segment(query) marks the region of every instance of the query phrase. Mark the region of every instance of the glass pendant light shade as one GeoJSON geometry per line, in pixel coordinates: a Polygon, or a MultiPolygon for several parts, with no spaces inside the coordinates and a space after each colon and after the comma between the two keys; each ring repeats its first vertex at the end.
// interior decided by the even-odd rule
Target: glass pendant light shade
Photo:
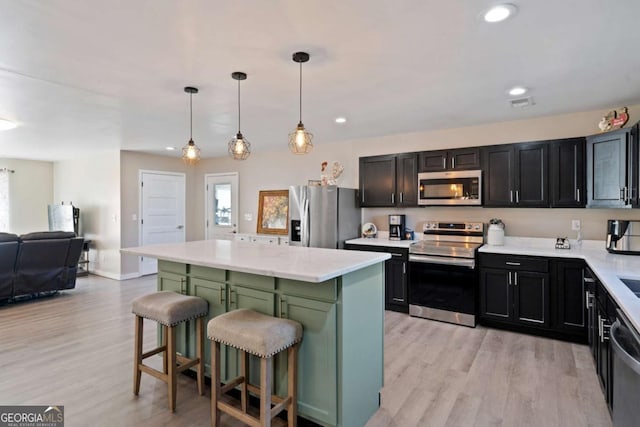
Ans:
{"type": "Polygon", "coordinates": [[[295,154],[307,154],[312,150],[313,146],[312,139],[313,139],[313,135],[305,129],[303,124],[300,121],[295,131],[289,134],[289,147],[291,151],[295,154]]]}
{"type": "Polygon", "coordinates": [[[230,140],[228,144],[228,152],[231,157],[236,160],[244,160],[248,158],[251,152],[251,144],[242,134],[240,130],[240,119],[241,115],[240,102],[240,81],[246,79],[247,77],[246,73],[240,72],[232,72],[232,78],[238,81],[238,131],[235,137],[230,140]]]}
{"type": "Polygon", "coordinates": [[[236,136],[229,141],[228,148],[229,155],[236,160],[244,160],[248,158],[250,154],[251,143],[239,132],[236,136]]]}
{"type": "Polygon", "coordinates": [[[295,52],[292,57],[293,61],[300,64],[300,100],[299,107],[300,117],[299,122],[295,130],[289,134],[289,149],[295,154],[308,154],[313,148],[313,142],[312,144],[313,135],[306,130],[302,122],[302,63],[308,62],[310,55],[305,52],[295,52]]]}
{"type": "Polygon", "coordinates": [[[196,163],[200,160],[200,149],[191,138],[188,143],[182,149],[182,157],[183,161],[187,164],[192,165],[196,163]]]}
{"type": "Polygon", "coordinates": [[[184,92],[189,93],[190,101],[190,137],[189,141],[182,149],[182,158],[185,163],[189,165],[193,165],[197,163],[200,159],[200,149],[194,142],[192,136],[192,121],[193,116],[192,113],[192,96],[194,93],[198,94],[198,89],[194,87],[184,87],[184,92]]]}

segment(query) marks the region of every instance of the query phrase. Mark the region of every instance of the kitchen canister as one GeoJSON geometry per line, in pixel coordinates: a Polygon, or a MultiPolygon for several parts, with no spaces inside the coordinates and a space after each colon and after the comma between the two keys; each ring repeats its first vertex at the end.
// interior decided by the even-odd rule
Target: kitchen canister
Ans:
{"type": "Polygon", "coordinates": [[[504,240],[505,236],[504,229],[504,224],[501,220],[497,219],[491,219],[487,234],[487,244],[494,246],[500,246],[504,245],[504,240]]]}

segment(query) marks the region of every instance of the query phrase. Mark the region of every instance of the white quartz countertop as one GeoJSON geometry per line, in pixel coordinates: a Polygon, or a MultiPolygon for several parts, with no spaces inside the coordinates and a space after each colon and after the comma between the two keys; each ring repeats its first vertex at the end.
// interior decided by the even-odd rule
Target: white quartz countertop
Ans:
{"type": "Polygon", "coordinates": [[[386,253],[378,253],[289,246],[285,245],[260,245],[239,241],[217,240],[207,240],[182,243],[154,245],[120,249],[125,254],[152,257],[157,259],[268,276],[319,283],[369,266],[389,259],[390,255],[386,253]]]}
{"type": "Polygon", "coordinates": [[[524,255],[550,257],[572,258],[583,259],[602,283],[636,329],[640,332],[640,300],[619,278],[625,278],[640,279],[640,256],[611,254],[605,250],[605,241],[583,241],[580,246],[571,240],[572,249],[555,249],[555,239],[506,237],[504,246],[496,246],[484,245],[478,251],[486,253],[524,255]]]}
{"type": "Polygon", "coordinates": [[[348,240],[344,243],[361,245],[380,246],[388,247],[407,248],[413,243],[414,243],[418,240],[391,240],[383,238],[355,238],[357,239],[348,240]]]}

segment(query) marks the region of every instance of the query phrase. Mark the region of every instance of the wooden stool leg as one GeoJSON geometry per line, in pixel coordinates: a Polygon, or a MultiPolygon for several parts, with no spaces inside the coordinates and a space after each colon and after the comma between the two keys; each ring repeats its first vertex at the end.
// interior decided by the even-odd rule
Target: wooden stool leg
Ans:
{"type": "Polygon", "coordinates": [[[272,357],[267,358],[261,358],[260,387],[260,423],[261,427],[271,427],[271,393],[272,371],[272,357]]]}
{"type": "Polygon", "coordinates": [[[199,317],[196,321],[196,356],[200,362],[196,365],[197,371],[197,380],[198,392],[200,396],[204,395],[204,336],[203,331],[204,317],[199,317]]]}
{"type": "Polygon", "coordinates": [[[220,427],[220,412],[217,404],[220,397],[220,343],[214,340],[211,350],[211,380],[212,384],[211,391],[211,427],[220,427]]]}
{"type": "Polygon", "coordinates": [[[165,351],[162,353],[163,361],[163,373],[166,374],[168,373],[167,354],[166,347],[167,349],[167,341],[168,327],[161,325],[162,331],[162,346],[165,347],[165,351]]]}
{"type": "Polygon", "coordinates": [[[288,349],[288,395],[292,398],[287,408],[288,427],[297,427],[297,353],[299,344],[296,344],[288,349]]]}
{"type": "Polygon", "coordinates": [[[249,355],[246,351],[239,350],[241,358],[241,371],[240,375],[244,377],[244,381],[241,385],[241,408],[244,413],[247,413],[248,396],[249,370],[249,355]]]}
{"type": "Polygon", "coordinates": [[[168,391],[169,407],[172,412],[175,412],[176,402],[177,381],[176,368],[176,330],[175,326],[168,327],[168,345],[166,350],[168,362],[168,391]]]}
{"type": "Polygon", "coordinates": [[[141,371],[139,367],[142,362],[142,355],[143,333],[143,318],[139,316],[136,316],[135,321],[134,358],[134,377],[133,392],[136,397],[139,393],[141,378],[141,371]]]}

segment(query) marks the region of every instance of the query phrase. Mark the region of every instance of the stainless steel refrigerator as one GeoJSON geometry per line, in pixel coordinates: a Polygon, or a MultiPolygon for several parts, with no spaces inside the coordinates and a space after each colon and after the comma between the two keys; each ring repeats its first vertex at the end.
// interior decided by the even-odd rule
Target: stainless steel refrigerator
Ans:
{"type": "Polygon", "coordinates": [[[289,246],[306,246],[322,248],[334,248],[343,249],[345,240],[360,237],[361,210],[358,205],[356,190],[352,189],[333,186],[291,186],[289,190],[289,246]]]}

